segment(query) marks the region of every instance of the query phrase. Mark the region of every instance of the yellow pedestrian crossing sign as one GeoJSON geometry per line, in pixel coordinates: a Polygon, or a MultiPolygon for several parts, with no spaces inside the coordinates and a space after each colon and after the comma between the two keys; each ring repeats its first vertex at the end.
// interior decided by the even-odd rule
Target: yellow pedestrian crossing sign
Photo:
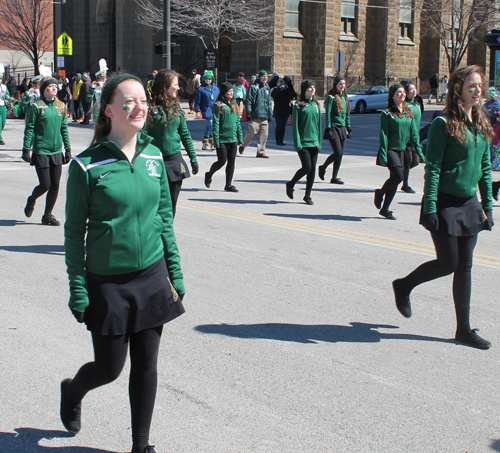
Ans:
{"type": "Polygon", "coordinates": [[[57,39],[57,51],[58,55],[72,55],[73,51],[73,47],[72,40],[69,35],[65,32],[63,32],[57,39]]]}

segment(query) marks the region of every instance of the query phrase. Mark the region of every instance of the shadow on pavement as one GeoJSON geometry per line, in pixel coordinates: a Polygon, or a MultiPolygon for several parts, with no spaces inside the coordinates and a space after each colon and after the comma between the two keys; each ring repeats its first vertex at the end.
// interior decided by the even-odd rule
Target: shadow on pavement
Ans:
{"type": "MultiPolygon", "coordinates": [[[[190,198],[189,201],[212,202],[220,203],[239,204],[268,204],[272,205],[289,203],[285,201],[267,200],[257,200],[227,199],[198,199],[190,198]]],[[[218,191],[223,192],[223,189],[218,191]]]]}
{"type": "Polygon", "coordinates": [[[312,215],[296,214],[288,214],[270,213],[266,213],[263,215],[274,217],[294,218],[298,219],[319,220],[328,220],[351,221],[361,221],[364,219],[370,219],[374,217],[359,217],[353,216],[331,215],[318,215],[310,214],[312,215]]]}
{"type": "Polygon", "coordinates": [[[249,339],[265,339],[303,343],[315,343],[319,341],[326,342],[374,343],[389,339],[428,341],[448,343],[454,343],[455,340],[417,335],[379,332],[377,328],[396,329],[400,327],[389,325],[352,322],[350,326],[334,325],[308,325],[275,323],[261,324],[244,324],[236,325],[220,324],[202,325],[195,327],[196,331],[209,334],[216,334],[249,339]]]}
{"type": "Polygon", "coordinates": [[[491,449],[496,452],[500,452],[500,439],[498,440],[493,440],[490,446],[491,449]]]}
{"type": "Polygon", "coordinates": [[[13,219],[8,219],[10,220],[5,219],[7,220],[0,220],[0,226],[9,226],[28,225],[40,225],[40,222],[31,222],[21,221],[13,219]]]}
{"type": "Polygon", "coordinates": [[[54,255],[64,255],[64,245],[29,245],[27,246],[0,246],[0,250],[10,251],[10,252],[33,253],[54,255]]]}
{"type": "Polygon", "coordinates": [[[0,451],[3,453],[17,453],[21,452],[26,453],[30,452],[65,453],[119,453],[113,451],[76,446],[70,447],[54,447],[42,446],[37,443],[43,439],[63,438],[74,437],[66,431],[57,431],[43,430],[32,428],[16,428],[14,433],[10,433],[0,432],[0,451]]]}

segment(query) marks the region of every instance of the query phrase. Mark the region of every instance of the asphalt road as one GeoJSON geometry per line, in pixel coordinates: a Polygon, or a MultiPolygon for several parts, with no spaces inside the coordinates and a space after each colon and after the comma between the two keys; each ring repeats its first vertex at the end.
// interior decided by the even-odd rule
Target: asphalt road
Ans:
{"type": "MultiPolygon", "coordinates": [[[[500,452],[499,352],[499,225],[493,231],[480,233],[473,272],[472,323],[494,346],[485,352],[454,343],[455,321],[450,276],[423,285],[412,292],[413,318],[405,319],[396,310],[390,283],[434,256],[430,235],[417,223],[423,182],[423,165],[412,170],[410,182],[417,194],[398,193],[392,206],[398,221],[382,219],[373,205],[373,192],[389,176],[386,169],[375,166],[378,137],[379,114],[352,115],[354,139],[348,142],[340,176],[347,183],[342,187],[317,180],[312,193],[314,207],[302,203],[304,183],[297,184],[293,202],[285,196],[285,185],[300,165],[291,143],[291,131],[288,127],[284,147],[275,147],[273,123],[268,144],[269,160],[255,159],[255,143],[237,158],[234,182],[240,193],[224,193],[224,170],[218,171],[209,190],[203,185],[203,174],[215,160],[215,152],[199,152],[200,172],[183,183],[175,226],[186,283],[185,314],[165,327],[159,358],[159,387],[150,440],[160,453],[216,453],[430,452],[500,452]]],[[[75,438],[66,433],[59,419],[59,383],[93,357],[89,332],[74,320],[67,307],[68,287],[64,261],[63,228],[39,225],[44,203],[39,200],[32,218],[24,218],[25,200],[37,182],[35,170],[20,159],[24,122],[8,119],[0,155],[1,212],[0,217],[0,389],[0,452],[114,453],[130,451],[130,417],[128,403],[128,366],[115,382],[88,394],[83,403],[82,430],[75,438]]],[[[71,124],[70,133],[74,155],[84,150],[91,140],[92,128],[71,124]]],[[[66,166],[54,215],[64,221],[66,166]]],[[[204,121],[189,120],[197,151],[201,148],[204,121]]],[[[330,150],[326,141],[318,162],[322,163],[330,150]]],[[[432,112],[424,113],[423,123],[432,112]]]]}

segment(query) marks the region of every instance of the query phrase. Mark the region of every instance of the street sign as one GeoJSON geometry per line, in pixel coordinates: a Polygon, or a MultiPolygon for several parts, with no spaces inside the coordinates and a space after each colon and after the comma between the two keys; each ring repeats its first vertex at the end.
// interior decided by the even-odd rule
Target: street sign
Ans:
{"type": "Polygon", "coordinates": [[[58,72],[61,77],[66,77],[66,71],[64,70],[59,70],[58,72]]]}
{"type": "Polygon", "coordinates": [[[65,32],[63,32],[57,39],[57,51],[58,55],[70,55],[70,57],[73,53],[73,47],[72,40],[69,35],[65,32]]]}
{"type": "Polygon", "coordinates": [[[218,49],[215,49],[213,45],[211,43],[209,47],[210,48],[208,48],[204,50],[205,63],[205,68],[209,70],[216,68],[218,68],[218,49]]]}
{"type": "Polygon", "coordinates": [[[60,68],[64,68],[65,62],[65,61],[64,57],[58,56],[57,59],[57,66],[60,68]]]}

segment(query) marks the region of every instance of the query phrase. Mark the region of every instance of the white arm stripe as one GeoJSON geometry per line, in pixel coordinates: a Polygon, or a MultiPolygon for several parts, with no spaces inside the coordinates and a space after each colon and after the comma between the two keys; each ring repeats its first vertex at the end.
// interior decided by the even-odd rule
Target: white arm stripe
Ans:
{"type": "Polygon", "coordinates": [[[163,159],[163,157],[161,156],[153,156],[144,154],[140,154],[139,157],[142,157],[152,159],[163,159]]]}
{"type": "Polygon", "coordinates": [[[85,172],[94,167],[110,163],[115,162],[118,160],[114,158],[113,158],[98,162],[90,164],[86,166],[83,163],[78,157],[74,157],[74,160],[76,160],[85,172]]]}
{"type": "Polygon", "coordinates": [[[444,121],[446,124],[446,118],[442,117],[443,116],[439,116],[434,119],[440,119],[444,121]]]}
{"type": "Polygon", "coordinates": [[[73,160],[77,162],[80,165],[84,172],[88,171],[87,170],[86,166],[83,163],[78,157],[73,157],[73,160]]]}

